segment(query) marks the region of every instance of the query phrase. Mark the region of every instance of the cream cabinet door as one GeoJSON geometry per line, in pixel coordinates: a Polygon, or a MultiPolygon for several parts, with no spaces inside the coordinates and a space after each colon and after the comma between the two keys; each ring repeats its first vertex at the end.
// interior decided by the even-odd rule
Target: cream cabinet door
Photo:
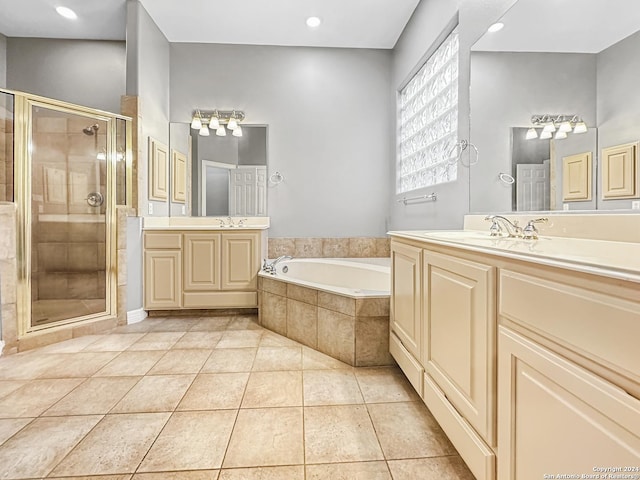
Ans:
{"type": "Polygon", "coordinates": [[[257,286],[257,274],[260,268],[260,233],[222,233],[222,264],[221,286],[222,290],[256,290],[257,286]]]}
{"type": "Polygon", "coordinates": [[[184,291],[203,291],[220,290],[221,286],[221,267],[220,263],[221,253],[221,235],[212,233],[184,233],[184,291]]]}
{"type": "Polygon", "coordinates": [[[158,309],[169,309],[181,307],[181,297],[182,287],[181,274],[182,270],[181,261],[181,250],[149,250],[144,252],[145,304],[145,309],[149,310],[158,309]]]}
{"type": "Polygon", "coordinates": [[[424,353],[422,363],[428,375],[432,377],[454,407],[490,445],[495,445],[495,393],[495,292],[494,287],[495,271],[494,267],[425,250],[423,260],[423,280],[424,284],[423,317],[425,322],[424,335],[424,353]]]}
{"type": "MultiPolygon", "coordinates": [[[[537,480],[559,474],[579,475],[571,478],[599,478],[586,476],[597,474],[594,468],[602,467],[629,468],[640,468],[640,402],[622,390],[533,342],[501,326],[499,330],[498,351],[498,450],[498,478],[502,480],[537,480]]],[[[624,471],[600,473],[600,478],[612,478],[619,474],[640,475],[640,471],[624,471]]]]}
{"type": "Polygon", "coordinates": [[[422,249],[393,241],[391,247],[392,270],[391,299],[391,328],[402,344],[416,359],[420,359],[422,354],[421,296],[421,269],[422,249]]]}

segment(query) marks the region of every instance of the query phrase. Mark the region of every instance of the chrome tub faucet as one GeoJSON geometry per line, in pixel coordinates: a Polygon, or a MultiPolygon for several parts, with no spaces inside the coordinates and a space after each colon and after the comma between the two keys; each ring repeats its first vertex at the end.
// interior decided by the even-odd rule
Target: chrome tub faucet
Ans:
{"type": "Polygon", "coordinates": [[[284,255],[277,258],[271,262],[267,262],[267,260],[263,258],[263,263],[262,270],[266,273],[273,275],[277,274],[276,273],[276,267],[278,263],[284,260],[290,260],[294,258],[288,255],[284,255]]]}

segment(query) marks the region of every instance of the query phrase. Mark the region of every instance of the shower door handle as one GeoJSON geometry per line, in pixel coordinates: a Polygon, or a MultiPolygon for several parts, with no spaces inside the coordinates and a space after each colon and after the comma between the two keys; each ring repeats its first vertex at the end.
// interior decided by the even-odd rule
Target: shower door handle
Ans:
{"type": "Polygon", "coordinates": [[[104,197],[101,193],[97,192],[90,192],[87,197],[86,200],[89,206],[94,207],[101,207],[104,202],[104,197]]]}

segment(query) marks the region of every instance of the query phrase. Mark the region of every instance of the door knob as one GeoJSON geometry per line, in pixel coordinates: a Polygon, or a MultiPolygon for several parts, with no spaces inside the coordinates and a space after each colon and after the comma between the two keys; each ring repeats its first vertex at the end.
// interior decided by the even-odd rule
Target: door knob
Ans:
{"type": "Polygon", "coordinates": [[[97,207],[101,206],[104,202],[104,197],[101,193],[97,192],[90,192],[87,197],[86,200],[89,206],[93,207],[97,207]]]}

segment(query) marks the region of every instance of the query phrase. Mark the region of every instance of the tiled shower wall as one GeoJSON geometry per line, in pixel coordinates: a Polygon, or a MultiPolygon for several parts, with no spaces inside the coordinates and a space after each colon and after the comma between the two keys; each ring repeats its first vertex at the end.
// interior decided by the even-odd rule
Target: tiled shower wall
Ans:
{"type": "Polygon", "coordinates": [[[105,278],[105,223],[34,222],[33,221],[33,244],[32,281],[32,300],[69,299],[91,299],[104,298],[105,278]]]}
{"type": "Polygon", "coordinates": [[[298,258],[351,258],[390,257],[390,239],[373,237],[353,237],[349,238],[268,238],[268,258],[276,258],[283,255],[288,255],[298,258]]]}
{"type": "Polygon", "coordinates": [[[73,299],[93,299],[104,298],[105,274],[105,231],[104,218],[96,215],[94,207],[89,207],[84,199],[91,189],[105,190],[95,186],[95,182],[106,177],[105,162],[96,162],[96,153],[105,145],[106,133],[98,131],[95,136],[87,136],[82,131],[91,121],[84,117],[39,116],[35,119],[33,141],[36,149],[32,166],[32,246],[32,300],[73,299]],[[77,217],[70,222],[65,218],[67,214],[73,214],[77,217]],[[63,189],[60,195],[51,189],[63,189]]]}

